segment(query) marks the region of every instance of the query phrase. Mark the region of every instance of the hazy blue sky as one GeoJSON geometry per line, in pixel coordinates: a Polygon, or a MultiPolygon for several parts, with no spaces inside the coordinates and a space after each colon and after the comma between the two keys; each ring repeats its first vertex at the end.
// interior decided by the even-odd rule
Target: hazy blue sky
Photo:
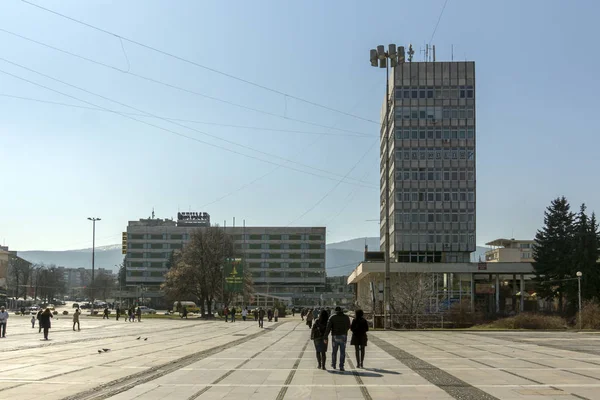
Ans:
{"type": "MultiPolygon", "coordinates": [[[[15,250],[83,248],[91,245],[90,215],[103,218],[97,225],[97,245],[118,243],[128,221],[150,216],[153,206],[158,217],[174,217],[178,210],[208,211],[216,223],[246,220],[247,225],[327,225],[329,242],[377,234],[379,209],[378,125],[324,110],[161,55],[125,41],[125,57],[120,40],[16,0],[4,0],[0,5],[0,28],[131,72],[278,116],[268,115],[163,86],[69,56],[0,31],[0,162],[2,185],[0,200],[0,239],[15,250]],[[175,132],[170,133],[112,113],[16,99],[5,95],[94,107],[10,76],[6,72],[113,110],[193,121],[171,123],[157,118],[133,117],[175,132]],[[122,103],[117,104],[22,69],[5,59],[122,103]],[[176,135],[181,134],[285,166],[281,167],[176,135]],[[338,183],[345,174],[364,184],[338,183]],[[260,153],[219,140],[215,136],[264,152],[260,153]],[[331,129],[295,122],[292,118],[339,129],[331,129]],[[347,130],[371,135],[359,138],[347,130]],[[231,125],[282,130],[248,129],[231,125]]],[[[476,60],[478,121],[477,244],[499,237],[531,238],[542,223],[543,211],[552,198],[565,194],[575,207],[585,200],[591,209],[600,209],[598,178],[600,59],[598,51],[600,1],[511,1],[449,0],[434,38],[438,60],[450,60],[452,44],[455,59],[476,60]]],[[[384,91],[384,71],[369,66],[368,51],[378,44],[414,44],[417,60],[421,60],[420,48],[430,40],[444,0],[373,2],[345,1],[55,1],[43,1],[44,6],[123,36],[268,87],[377,121],[384,91]]]]}

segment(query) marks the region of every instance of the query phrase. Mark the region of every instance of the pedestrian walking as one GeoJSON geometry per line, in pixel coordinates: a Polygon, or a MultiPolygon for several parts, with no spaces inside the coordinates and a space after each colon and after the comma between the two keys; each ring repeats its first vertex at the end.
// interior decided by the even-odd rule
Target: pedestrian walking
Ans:
{"type": "Polygon", "coordinates": [[[248,313],[248,309],[246,306],[242,311],[241,313],[243,321],[246,321],[248,313]]]}
{"type": "Polygon", "coordinates": [[[51,327],[51,320],[53,317],[51,310],[47,307],[40,315],[40,325],[44,332],[44,339],[48,341],[48,336],[49,330],[51,327]]]}
{"type": "Polygon", "coordinates": [[[120,315],[120,311],[121,313],[120,307],[118,304],[116,307],[116,319],[118,322],[120,315]]]}
{"type": "Polygon", "coordinates": [[[253,315],[256,322],[258,319],[258,310],[256,307],[253,311],[253,315]]]}
{"type": "Polygon", "coordinates": [[[292,312],[294,318],[295,315],[295,308],[292,308],[292,312]]]}
{"type": "Polygon", "coordinates": [[[301,311],[301,316],[303,322],[304,320],[304,318],[306,311],[307,310],[303,309],[301,311]]]}
{"type": "Polygon", "coordinates": [[[141,318],[142,314],[141,308],[138,306],[136,311],[136,315],[137,315],[138,322],[141,322],[141,318]]]}
{"type": "Polygon", "coordinates": [[[312,310],[313,317],[313,321],[316,321],[319,317],[320,310],[316,308],[312,310]]]}
{"type": "Polygon", "coordinates": [[[187,316],[188,315],[187,306],[183,306],[183,309],[181,317],[183,320],[183,318],[188,319],[187,316]]]}
{"type": "Polygon", "coordinates": [[[275,308],[274,313],[274,318],[275,322],[278,322],[279,310],[278,308],[275,308]]]}
{"type": "Polygon", "coordinates": [[[357,368],[364,368],[365,347],[367,346],[367,340],[368,342],[367,333],[369,329],[368,323],[364,317],[364,311],[359,309],[355,313],[356,317],[352,322],[350,326],[350,330],[352,331],[352,336],[350,344],[355,346],[355,352],[357,363],[357,368]]]}
{"type": "Polygon", "coordinates": [[[7,319],[8,321],[9,315],[7,311],[6,311],[4,306],[0,307],[0,335],[3,339],[5,337],[6,333],[7,319]]]}
{"type": "Polygon", "coordinates": [[[325,336],[327,338],[331,332],[332,338],[332,368],[336,369],[337,354],[339,349],[340,354],[339,365],[339,370],[344,372],[345,355],[345,351],[347,339],[347,334],[350,327],[350,320],[348,316],[343,313],[341,307],[337,306],[335,309],[335,314],[328,320],[325,336]]]}
{"type": "Polygon", "coordinates": [[[129,320],[130,322],[134,322],[135,318],[135,307],[131,307],[129,311],[129,320]]]}
{"type": "Polygon", "coordinates": [[[228,322],[229,311],[228,307],[225,307],[224,310],[225,322],[228,322]]]}
{"type": "Polygon", "coordinates": [[[259,328],[263,328],[264,327],[264,323],[265,311],[261,308],[259,308],[258,314],[258,318],[259,328]]]}
{"type": "Polygon", "coordinates": [[[232,307],[231,312],[230,310],[231,314],[231,322],[235,322],[235,319],[236,311],[235,307],[232,307]]]}
{"type": "Polygon", "coordinates": [[[32,328],[35,328],[35,323],[36,319],[34,315],[33,314],[31,318],[32,328]]]}
{"type": "Polygon", "coordinates": [[[272,309],[269,308],[267,311],[268,322],[271,322],[272,321],[273,313],[272,309]]]}
{"type": "Polygon", "coordinates": [[[312,329],[313,314],[311,310],[308,310],[306,316],[306,325],[310,328],[308,329],[312,329]]]}
{"type": "Polygon", "coordinates": [[[103,319],[109,319],[109,314],[110,312],[108,307],[105,307],[103,314],[103,319]]]}
{"type": "Polygon", "coordinates": [[[327,338],[325,335],[329,315],[326,310],[322,310],[320,314],[318,319],[316,319],[314,324],[311,330],[311,338],[314,343],[318,365],[317,369],[326,369],[327,338]]]}
{"type": "Polygon", "coordinates": [[[79,309],[76,309],[74,314],[73,317],[73,331],[75,331],[75,325],[77,325],[77,330],[80,331],[80,324],[79,319],[80,313],[81,313],[79,309]]]}
{"type": "Polygon", "coordinates": [[[36,318],[38,321],[39,330],[38,333],[41,333],[42,328],[41,321],[41,315],[43,311],[41,308],[37,313],[36,318]]]}

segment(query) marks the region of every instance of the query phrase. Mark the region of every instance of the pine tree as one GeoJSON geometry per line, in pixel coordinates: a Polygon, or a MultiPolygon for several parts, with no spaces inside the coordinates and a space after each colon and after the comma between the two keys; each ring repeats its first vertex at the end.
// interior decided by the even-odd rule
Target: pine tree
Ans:
{"type": "MultiPolygon", "coordinates": [[[[587,217],[585,204],[582,204],[576,220],[576,228],[574,260],[572,273],[573,277],[579,271],[583,273],[582,282],[582,298],[587,299],[591,299],[597,296],[598,290],[600,283],[600,271],[597,264],[598,256],[598,225],[594,212],[591,218],[587,217]]],[[[569,299],[573,304],[576,300],[575,295],[569,299]]]]}
{"type": "Polygon", "coordinates": [[[565,295],[569,298],[573,290],[571,281],[561,281],[572,277],[575,229],[575,216],[570,210],[570,205],[564,196],[551,201],[544,214],[544,227],[538,231],[535,237],[536,244],[533,249],[535,278],[538,294],[548,299],[558,297],[560,310],[564,312],[563,301],[565,295]]]}

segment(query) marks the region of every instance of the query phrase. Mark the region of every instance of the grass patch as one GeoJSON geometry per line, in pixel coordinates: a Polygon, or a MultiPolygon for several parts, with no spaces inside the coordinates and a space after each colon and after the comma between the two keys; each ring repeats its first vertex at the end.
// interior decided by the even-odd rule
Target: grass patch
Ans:
{"type": "Polygon", "coordinates": [[[522,313],[514,316],[497,320],[491,323],[479,327],[486,329],[523,329],[534,330],[538,329],[545,330],[560,330],[567,329],[567,323],[562,317],[528,313],[522,313]]]}

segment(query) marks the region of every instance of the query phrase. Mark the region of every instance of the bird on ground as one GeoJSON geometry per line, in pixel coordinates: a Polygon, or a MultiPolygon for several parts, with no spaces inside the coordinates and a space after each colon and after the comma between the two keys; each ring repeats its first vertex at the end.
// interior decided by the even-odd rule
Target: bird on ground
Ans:
{"type": "Polygon", "coordinates": [[[102,350],[105,352],[109,352],[110,350],[111,349],[107,349],[103,348],[102,350]]]}
{"type": "Polygon", "coordinates": [[[136,339],[137,340],[141,339],[141,338],[141,336],[136,339]]]}
{"type": "Polygon", "coordinates": [[[98,350],[98,353],[101,354],[102,352],[102,350],[98,350]]]}
{"type": "Polygon", "coordinates": [[[148,338],[144,338],[145,342],[148,338]]]}

